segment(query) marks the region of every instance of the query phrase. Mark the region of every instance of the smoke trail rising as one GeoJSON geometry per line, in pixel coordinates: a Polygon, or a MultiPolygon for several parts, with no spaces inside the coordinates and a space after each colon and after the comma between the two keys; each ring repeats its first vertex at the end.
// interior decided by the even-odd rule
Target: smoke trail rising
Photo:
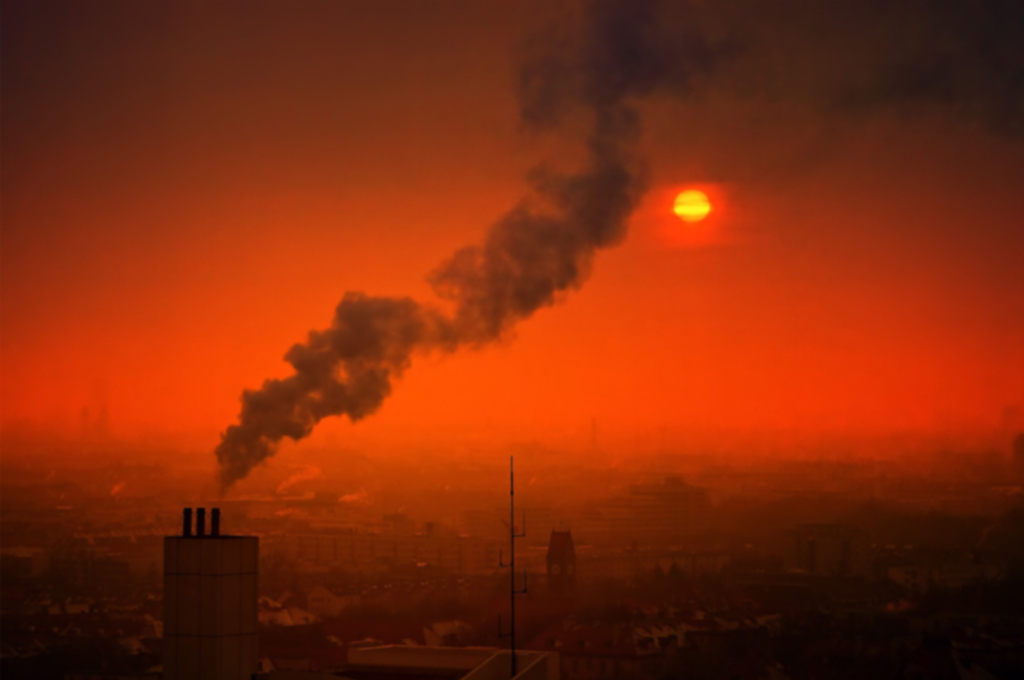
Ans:
{"type": "Polygon", "coordinates": [[[308,465],[298,470],[281,483],[276,489],[276,493],[281,494],[296,484],[305,481],[313,480],[322,475],[322,471],[318,466],[312,465],[308,465]]]}
{"type": "Polygon", "coordinates": [[[581,107],[590,119],[584,166],[575,174],[561,175],[542,168],[530,174],[538,201],[523,200],[490,227],[482,244],[462,248],[429,277],[439,298],[449,303],[450,311],[406,298],[373,297],[351,291],[345,294],[328,329],[311,332],[305,342],[294,345],[285,356],[296,372],[287,378],[266,380],[260,389],[244,391],[239,422],[227,428],[216,450],[224,488],[247,475],[253,467],[273,454],[282,438],[303,439],[324,417],[346,415],[354,422],[377,411],[416,353],[451,352],[465,346],[481,346],[504,336],[514,325],[554,302],[558,293],[580,286],[588,274],[595,251],[619,243],[625,236],[628,219],[642,195],[646,184],[643,166],[632,149],[640,131],[637,116],[627,101],[631,95],[645,93],[662,80],[686,81],[689,67],[709,66],[711,51],[697,36],[682,46],[657,34],[653,2],[600,2],[586,4],[586,20],[572,50],[555,41],[541,41],[521,71],[520,96],[524,124],[536,128],[554,128],[567,108],[581,107]]]}

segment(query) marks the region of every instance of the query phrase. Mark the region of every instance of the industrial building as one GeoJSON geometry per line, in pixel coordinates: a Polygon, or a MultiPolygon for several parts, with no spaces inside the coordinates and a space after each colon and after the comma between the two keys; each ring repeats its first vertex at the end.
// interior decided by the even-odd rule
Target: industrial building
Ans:
{"type": "Polygon", "coordinates": [[[210,531],[206,531],[204,508],[198,508],[193,531],[192,509],[184,509],[182,535],[164,538],[164,631],[163,656],[164,680],[251,680],[257,668],[258,537],[221,535],[219,508],[211,511],[210,531]]]}
{"type": "Polygon", "coordinates": [[[791,531],[791,548],[787,557],[788,565],[791,569],[813,575],[852,577],[867,577],[871,575],[870,546],[866,532],[856,527],[842,524],[803,524],[791,531]]]}
{"type": "Polygon", "coordinates": [[[560,595],[570,594],[575,591],[576,581],[576,554],[571,531],[553,531],[550,536],[550,541],[546,557],[547,565],[547,581],[548,589],[551,594],[560,595]]]}

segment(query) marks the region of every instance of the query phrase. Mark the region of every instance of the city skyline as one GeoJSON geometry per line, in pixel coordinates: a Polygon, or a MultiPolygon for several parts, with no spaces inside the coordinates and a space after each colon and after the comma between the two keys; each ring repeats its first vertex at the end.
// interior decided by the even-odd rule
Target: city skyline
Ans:
{"type": "Polygon", "coordinates": [[[173,678],[408,680],[944,680],[1024,678],[1024,4],[1018,0],[213,0],[2,0],[0,19],[0,675],[5,680],[169,680],[173,678]]]}

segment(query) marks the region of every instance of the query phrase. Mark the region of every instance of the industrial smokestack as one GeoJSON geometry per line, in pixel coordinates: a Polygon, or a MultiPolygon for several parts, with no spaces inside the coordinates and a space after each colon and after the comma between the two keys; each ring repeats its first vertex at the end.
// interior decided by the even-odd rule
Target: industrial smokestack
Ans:
{"type": "Polygon", "coordinates": [[[212,537],[220,537],[220,508],[212,508],[211,513],[211,518],[210,533],[212,537]]]}
{"type": "Polygon", "coordinates": [[[196,510],[196,536],[201,538],[205,536],[205,508],[201,507],[196,510]]]}
{"type": "Polygon", "coordinates": [[[192,537],[192,508],[184,508],[183,513],[183,526],[182,537],[192,537]]]}
{"type": "Polygon", "coordinates": [[[216,538],[218,512],[214,507],[211,514],[212,536],[199,540],[189,537],[170,536],[164,539],[164,611],[163,680],[194,680],[198,678],[242,680],[256,677],[259,656],[258,619],[259,539],[254,536],[232,536],[223,540],[216,538]]]}

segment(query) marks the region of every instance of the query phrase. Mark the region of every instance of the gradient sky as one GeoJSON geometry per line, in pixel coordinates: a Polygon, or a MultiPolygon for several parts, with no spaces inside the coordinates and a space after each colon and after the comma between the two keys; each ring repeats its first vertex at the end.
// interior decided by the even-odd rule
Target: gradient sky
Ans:
{"type": "MultiPolygon", "coordinates": [[[[78,429],[82,410],[108,413],[111,431],[124,438],[160,432],[209,450],[236,416],[241,390],[289,372],[282,354],[311,329],[324,327],[345,290],[432,299],[426,276],[457,248],[480,240],[488,226],[523,194],[526,171],[541,159],[572,157],[577,139],[572,119],[551,135],[524,132],[519,123],[515,76],[526,39],[563,14],[544,2],[125,2],[4,2],[3,5],[2,238],[0,277],[0,425],[78,429]]],[[[652,186],[622,246],[601,253],[585,286],[523,324],[501,345],[445,357],[420,357],[378,414],[355,426],[336,419],[322,424],[311,444],[401,436],[499,441],[525,437],[554,441],[589,437],[592,417],[609,433],[778,430],[879,432],[989,430],[1024,408],[1024,102],[1019,88],[992,102],[1002,84],[959,69],[932,94],[904,77],[823,98],[819,82],[868,82],[887,67],[886,46],[904,42],[806,12],[781,35],[750,25],[741,54],[685,95],[658,92],[640,103],[652,186]],[[706,189],[715,205],[708,221],[688,226],[670,213],[675,193],[690,186],[706,189]]],[[[906,26],[937,25],[928,15],[907,10],[906,26]]]]}

